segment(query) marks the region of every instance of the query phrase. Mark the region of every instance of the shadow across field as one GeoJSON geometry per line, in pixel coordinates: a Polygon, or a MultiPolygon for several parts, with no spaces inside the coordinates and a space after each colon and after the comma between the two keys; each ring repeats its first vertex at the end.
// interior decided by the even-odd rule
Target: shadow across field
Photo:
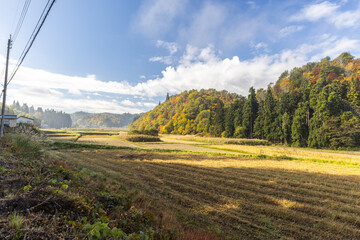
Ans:
{"type": "Polygon", "coordinates": [[[245,159],[234,157],[197,154],[160,153],[141,151],[117,150],[90,150],[82,150],[59,152],[60,156],[80,168],[87,168],[104,176],[115,183],[120,184],[129,189],[136,189],[142,192],[135,201],[137,205],[153,212],[162,224],[168,224],[173,217],[185,228],[197,228],[213,232],[220,236],[231,239],[356,239],[360,239],[360,178],[354,170],[351,175],[346,172],[347,166],[330,166],[320,163],[302,163],[291,161],[273,161],[266,159],[245,159]],[[343,175],[338,175],[341,168],[345,169],[343,175]],[[305,164],[310,169],[303,168],[305,164]]]}

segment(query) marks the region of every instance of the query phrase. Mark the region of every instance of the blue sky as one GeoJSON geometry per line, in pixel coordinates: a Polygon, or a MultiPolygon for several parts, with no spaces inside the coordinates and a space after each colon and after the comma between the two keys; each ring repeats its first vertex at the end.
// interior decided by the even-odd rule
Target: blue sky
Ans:
{"type": "MultiPolygon", "coordinates": [[[[45,24],[17,75],[9,86],[9,101],[18,100],[22,103],[72,112],[81,110],[92,112],[141,112],[149,110],[165,99],[166,93],[175,94],[185,90],[207,88],[223,89],[241,94],[246,96],[250,86],[265,87],[271,82],[275,82],[282,72],[310,61],[317,61],[327,56],[333,58],[346,50],[357,57],[360,57],[360,2],[355,0],[331,1],[296,1],[180,0],[141,0],[128,1],[106,0],[57,0],[45,24]]],[[[0,0],[0,54],[1,72],[5,54],[7,38],[13,32],[25,0],[0,0]]],[[[32,0],[23,26],[13,46],[11,54],[11,70],[19,57],[47,1],[43,0],[32,0]]]]}

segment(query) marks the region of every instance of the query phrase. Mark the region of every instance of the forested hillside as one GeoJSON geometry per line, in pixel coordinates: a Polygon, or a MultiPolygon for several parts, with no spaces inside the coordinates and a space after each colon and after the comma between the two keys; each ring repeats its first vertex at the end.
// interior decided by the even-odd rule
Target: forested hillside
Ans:
{"type": "Polygon", "coordinates": [[[47,109],[43,110],[40,106],[36,110],[34,106],[28,106],[25,102],[22,106],[18,101],[13,101],[12,105],[6,107],[6,114],[15,114],[19,117],[20,116],[24,116],[29,117],[34,119],[35,125],[40,126],[51,128],[67,128],[72,126],[72,122],[69,114],[61,111],[56,111],[53,109],[47,109]]]}
{"type": "MultiPolygon", "coordinates": [[[[132,129],[144,130],[157,129],[162,133],[187,134],[202,133],[216,136],[221,135],[224,130],[225,110],[230,103],[235,106],[241,106],[245,99],[236,94],[227,92],[226,90],[220,92],[213,89],[196,91],[197,90],[186,91],[174,96],[168,97],[165,102],[159,105],[152,110],[146,113],[131,125],[132,129]]],[[[235,115],[241,116],[240,111],[235,115]]],[[[235,121],[239,121],[238,117],[235,121]]]]}
{"type": "Polygon", "coordinates": [[[141,114],[135,114],[125,113],[121,114],[103,113],[93,113],[81,112],[77,112],[70,115],[73,123],[73,127],[92,128],[97,128],[120,127],[125,127],[129,125],[133,121],[141,116],[141,114]]]}
{"type": "Polygon", "coordinates": [[[77,112],[70,114],[60,111],[56,111],[53,109],[46,109],[44,110],[40,107],[36,108],[36,110],[34,106],[29,106],[25,103],[21,105],[18,101],[14,101],[12,105],[6,107],[6,114],[15,114],[19,117],[20,116],[25,116],[34,119],[35,124],[40,127],[40,126],[48,128],[65,128],[76,127],[89,128],[87,127],[96,128],[119,127],[125,127],[135,120],[139,118],[142,114],[134,114],[126,113],[122,114],[102,113],[97,113],[77,112]]]}
{"type": "Polygon", "coordinates": [[[201,134],[215,136],[253,138],[266,139],[275,143],[284,143],[290,145],[304,147],[327,148],[356,147],[360,146],[360,59],[356,59],[348,53],[344,53],[332,61],[327,57],[316,63],[312,62],[283,73],[274,84],[270,84],[266,90],[250,88],[249,94],[247,98],[223,91],[219,92],[214,90],[186,91],[178,95],[167,97],[165,102],[146,113],[131,125],[131,129],[157,129],[162,133],[185,134],[201,134]]]}

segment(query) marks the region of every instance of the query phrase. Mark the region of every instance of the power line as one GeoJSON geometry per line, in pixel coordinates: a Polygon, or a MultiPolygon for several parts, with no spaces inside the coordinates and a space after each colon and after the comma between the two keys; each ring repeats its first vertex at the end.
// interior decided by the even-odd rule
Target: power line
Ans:
{"type": "Polygon", "coordinates": [[[48,1],[35,27],[33,32],[30,37],[18,61],[12,73],[9,82],[6,84],[8,85],[14,77],[18,70],[20,66],[24,60],[26,56],[33,44],[45,21],[50,11],[56,0],[49,0],[48,1]]]}
{"type": "Polygon", "coordinates": [[[35,40],[34,36],[37,31],[38,29],[39,31],[39,25],[44,16],[45,13],[47,8],[48,8],[50,1],[51,0],[48,0],[47,4],[46,4],[38,21],[24,49],[21,54],[17,63],[11,75],[9,82],[10,84],[10,82],[20,66],[27,53],[31,46],[30,47],[30,43],[32,46],[32,42],[35,40]]]}
{"type": "Polygon", "coordinates": [[[19,8],[21,0],[18,0],[18,2],[16,10],[12,23],[11,30],[14,29],[14,26],[17,15],[19,8]]]}
{"type": "Polygon", "coordinates": [[[12,40],[14,43],[20,30],[24,21],[26,15],[30,4],[31,2],[31,0],[26,0],[24,4],[23,9],[20,16],[18,23],[16,27],[13,35],[13,40],[12,40]]]}

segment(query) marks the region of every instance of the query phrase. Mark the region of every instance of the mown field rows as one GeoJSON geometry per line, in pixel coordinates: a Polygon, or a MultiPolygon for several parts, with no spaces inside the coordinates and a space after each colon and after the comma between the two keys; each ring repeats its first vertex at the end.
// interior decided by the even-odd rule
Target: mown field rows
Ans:
{"type": "Polygon", "coordinates": [[[87,136],[81,136],[76,142],[83,143],[99,144],[116,146],[129,147],[138,148],[140,147],[130,142],[124,141],[118,138],[116,137],[118,136],[94,136],[91,135],[87,136]]]}
{"type": "Polygon", "coordinates": [[[285,156],[298,158],[315,159],[313,158],[320,159],[340,161],[347,161],[356,162],[360,163],[360,156],[358,152],[344,152],[340,151],[336,152],[316,150],[310,150],[298,148],[283,147],[269,146],[257,146],[235,145],[206,145],[210,148],[222,150],[232,151],[237,152],[235,151],[240,151],[241,153],[258,154],[285,156]]]}
{"type": "Polygon", "coordinates": [[[209,149],[223,150],[246,154],[267,155],[285,156],[297,158],[318,159],[341,161],[349,161],[360,162],[360,151],[344,151],[326,150],[318,149],[302,148],[298,148],[283,146],[264,146],[260,145],[256,146],[246,145],[224,144],[225,139],[221,138],[205,138],[189,136],[183,136],[165,135],[162,139],[165,143],[170,142],[170,143],[175,142],[179,144],[200,144],[204,147],[211,148],[209,149]]]}
{"type": "Polygon", "coordinates": [[[156,213],[162,211],[163,223],[169,225],[203,229],[213,232],[224,238],[237,239],[360,239],[360,169],[353,166],[308,162],[281,160],[260,159],[201,154],[167,153],[125,150],[69,150],[56,153],[61,157],[80,168],[88,168],[105,177],[114,184],[121,184],[130,189],[139,189],[142,193],[144,198],[138,198],[136,203],[156,213]]]}
{"type": "MultiPolygon", "coordinates": [[[[77,134],[82,134],[80,138],[76,138],[76,141],[83,143],[87,143],[128,147],[141,148],[171,150],[179,150],[201,152],[226,153],[240,155],[261,155],[270,157],[275,156],[287,158],[324,160],[329,161],[357,165],[360,166],[360,152],[354,151],[342,151],[296,148],[281,146],[258,146],[244,145],[224,144],[224,142],[229,140],[222,138],[207,138],[191,136],[165,135],[161,137],[162,142],[152,143],[133,143],[126,140],[126,132],[119,132],[117,136],[115,132],[111,132],[112,136],[107,132],[100,129],[98,131],[92,130],[88,132],[84,131],[71,131],[67,132],[63,131],[50,131],[50,139],[63,141],[64,140],[71,140],[75,138],[77,134]]],[[[243,142],[250,141],[245,139],[243,142]]]]}

